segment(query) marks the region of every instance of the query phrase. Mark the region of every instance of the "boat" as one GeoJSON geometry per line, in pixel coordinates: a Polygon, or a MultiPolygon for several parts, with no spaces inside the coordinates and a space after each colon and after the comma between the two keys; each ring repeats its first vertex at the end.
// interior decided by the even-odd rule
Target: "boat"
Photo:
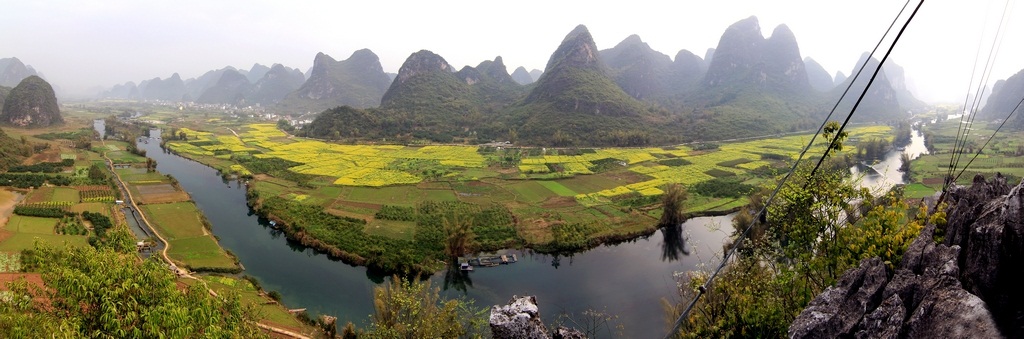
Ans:
{"type": "Polygon", "coordinates": [[[461,263],[460,268],[461,271],[472,271],[475,269],[469,263],[463,262],[465,263],[461,263]]]}

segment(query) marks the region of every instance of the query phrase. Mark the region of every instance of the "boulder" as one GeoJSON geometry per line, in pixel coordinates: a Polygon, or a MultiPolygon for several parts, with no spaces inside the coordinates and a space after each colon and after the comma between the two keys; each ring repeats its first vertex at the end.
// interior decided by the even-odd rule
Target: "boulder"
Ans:
{"type": "Polygon", "coordinates": [[[493,337],[497,339],[502,338],[552,338],[540,318],[538,305],[534,296],[525,296],[523,297],[513,296],[508,305],[504,306],[493,306],[489,318],[489,322],[492,332],[493,337]]]}
{"type": "Polygon", "coordinates": [[[506,306],[493,306],[490,313],[489,322],[493,338],[498,339],[526,338],[547,339],[551,338],[558,339],[577,339],[586,338],[585,335],[574,329],[559,327],[551,334],[540,319],[539,310],[535,296],[513,297],[506,306]]]}

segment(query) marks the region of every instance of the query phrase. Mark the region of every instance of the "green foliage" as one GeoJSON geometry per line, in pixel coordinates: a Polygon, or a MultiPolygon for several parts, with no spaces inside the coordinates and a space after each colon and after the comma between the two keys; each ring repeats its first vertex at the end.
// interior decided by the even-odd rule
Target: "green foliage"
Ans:
{"type": "Polygon", "coordinates": [[[0,131],[0,171],[6,170],[8,168],[20,164],[23,159],[32,154],[32,146],[9,137],[1,128],[0,131]]]}
{"type": "Polygon", "coordinates": [[[671,158],[657,161],[659,162],[657,163],[663,165],[668,166],[683,166],[692,164],[693,163],[683,158],[677,158],[679,157],[675,158],[671,158]]]}
{"type": "Polygon", "coordinates": [[[738,198],[748,194],[752,191],[753,186],[742,183],[744,179],[736,177],[728,177],[724,178],[715,178],[711,180],[698,183],[692,186],[691,189],[694,193],[706,196],[724,198],[738,198]]]}
{"type": "Polygon", "coordinates": [[[323,208],[277,197],[264,198],[258,209],[261,213],[273,215],[289,221],[283,226],[290,237],[310,246],[323,250],[350,263],[365,265],[388,272],[421,273],[432,272],[437,263],[432,258],[440,258],[440,252],[443,248],[436,248],[436,245],[444,246],[442,241],[430,242],[413,242],[363,233],[365,220],[337,216],[324,212],[323,208]]]}
{"type": "Polygon", "coordinates": [[[416,208],[411,207],[388,205],[383,205],[379,211],[374,215],[378,219],[404,221],[414,221],[416,218],[416,208]]]}
{"type": "Polygon", "coordinates": [[[24,79],[10,91],[4,101],[0,119],[5,124],[31,128],[42,127],[53,125],[63,124],[63,120],[60,114],[59,105],[51,85],[38,76],[33,75],[24,79]]]}
{"type": "MultiPolygon", "coordinates": [[[[897,192],[877,201],[865,190],[858,190],[845,181],[845,172],[840,169],[819,170],[814,177],[808,178],[811,163],[799,169],[768,208],[767,216],[759,222],[753,212],[759,210],[771,187],[763,188],[751,197],[751,205],[741,210],[734,221],[737,234],[753,223],[754,227],[735,260],[727,265],[689,315],[678,335],[682,337],[784,337],[790,324],[812,298],[834,283],[840,274],[866,258],[879,256],[890,265],[899,261],[904,251],[917,235],[926,218],[925,209],[919,209],[916,215],[907,215],[908,208],[897,192]],[[858,210],[848,202],[858,200],[864,201],[858,210]],[[861,216],[860,209],[867,211],[861,216]]],[[[684,302],[697,295],[697,289],[709,278],[710,271],[687,272],[680,291],[684,302]]],[[[667,316],[678,317],[684,304],[666,303],[667,316]]]]}
{"type": "Polygon", "coordinates": [[[72,178],[60,175],[38,174],[26,174],[0,173],[0,183],[18,188],[42,187],[45,182],[56,186],[69,186],[72,182],[72,178]]]}
{"type": "Polygon", "coordinates": [[[669,184],[664,190],[662,197],[663,212],[659,224],[660,227],[681,225],[686,219],[683,207],[688,197],[688,192],[681,184],[669,184]]]}
{"type": "Polygon", "coordinates": [[[61,218],[72,213],[67,211],[67,206],[47,206],[25,205],[16,205],[13,212],[18,215],[38,217],[55,218],[61,218]]]}
{"type": "Polygon", "coordinates": [[[867,161],[869,162],[883,159],[891,146],[889,142],[882,138],[872,138],[870,139],[860,141],[857,146],[857,158],[862,161],[867,161]]]}
{"type": "Polygon", "coordinates": [[[23,165],[13,166],[8,169],[8,172],[21,173],[57,173],[62,171],[65,167],[74,166],[74,159],[65,159],[59,162],[43,162],[31,165],[23,165]]]}
{"type": "Polygon", "coordinates": [[[2,337],[33,336],[44,333],[44,337],[264,337],[263,333],[254,325],[255,317],[252,308],[242,305],[237,295],[213,297],[199,284],[192,285],[183,291],[177,286],[175,276],[155,259],[139,262],[134,254],[120,254],[114,251],[89,248],[62,248],[39,247],[31,252],[31,267],[38,269],[47,288],[42,291],[22,284],[11,291],[16,297],[8,300],[22,300],[16,303],[0,302],[0,333],[2,337]],[[43,295],[49,302],[32,299],[30,295],[43,295]]]}
{"type": "Polygon", "coordinates": [[[372,323],[366,338],[432,338],[483,337],[490,333],[486,328],[487,321],[485,317],[487,309],[475,309],[471,301],[460,299],[445,299],[440,297],[438,289],[430,287],[430,283],[411,280],[403,280],[396,276],[388,283],[374,288],[373,296],[375,311],[371,319],[372,323]]]}
{"type": "Polygon", "coordinates": [[[589,223],[558,223],[551,227],[551,231],[553,239],[550,245],[556,251],[567,251],[565,252],[577,251],[588,248],[594,245],[591,242],[590,236],[600,230],[597,226],[589,223]]]}
{"type": "Polygon", "coordinates": [[[443,228],[445,232],[445,254],[450,258],[456,258],[472,252],[475,246],[475,235],[472,229],[473,221],[457,213],[453,213],[446,216],[443,220],[443,228]]]}

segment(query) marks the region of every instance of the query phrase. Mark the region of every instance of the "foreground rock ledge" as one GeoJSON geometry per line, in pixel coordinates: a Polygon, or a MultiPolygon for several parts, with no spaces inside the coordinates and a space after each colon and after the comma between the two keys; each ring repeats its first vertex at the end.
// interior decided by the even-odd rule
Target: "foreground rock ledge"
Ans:
{"type": "Polygon", "coordinates": [[[550,334],[540,318],[539,311],[535,296],[529,296],[519,297],[514,295],[506,306],[493,306],[490,313],[489,322],[493,338],[498,339],[526,338],[535,339],[569,339],[586,338],[586,336],[576,330],[563,327],[559,327],[550,334]]]}
{"type": "Polygon", "coordinates": [[[975,177],[971,187],[956,186],[951,189],[945,230],[929,223],[909,247],[895,273],[889,270],[879,258],[864,259],[857,267],[844,273],[837,283],[820,294],[801,313],[789,328],[789,338],[826,338],[845,337],[868,338],[976,338],[1021,337],[1024,333],[1024,289],[1024,271],[1020,265],[1024,252],[1024,182],[1011,189],[1003,176],[998,175],[987,183],[982,176],[975,177]],[[935,241],[936,231],[945,236],[941,244],[935,241]]]}

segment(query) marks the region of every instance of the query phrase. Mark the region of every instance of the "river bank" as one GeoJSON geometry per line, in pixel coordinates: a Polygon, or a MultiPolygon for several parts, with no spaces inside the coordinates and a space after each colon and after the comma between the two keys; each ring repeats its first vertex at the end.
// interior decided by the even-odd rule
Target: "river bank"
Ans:
{"type": "MultiPolygon", "coordinates": [[[[652,337],[664,334],[662,299],[677,296],[676,273],[697,268],[700,263],[720,254],[723,240],[730,229],[730,216],[691,218],[676,232],[654,231],[650,235],[613,245],[602,245],[584,252],[570,255],[546,254],[527,249],[510,251],[521,259],[515,264],[475,271],[442,292],[449,297],[464,297],[474,301],[477,307],[504,304],[514,294],[534,294],[548,306],[541,317],[550,324],[565,315],[580,315],[593,309],[615,315],[624,327],[624,334],[635,337],[652,337]],[[622,291],[622,286],[631,286],[630,291],[622,291]]],[[[282,230],[275,228],[247,205],[245,184],[222,177],[216,170],[193,160],[162,152],[156,142],[141,145],[158,164],[158,170],[173,175],[195,200],[197,207],[207,215],[222,246],[236,254],[246,269],[244,273],[258,279],[267,291],[278,291],[282,296],[281,302],[291,308],[305,308],[314,317],[321,314],[337,316],[341,325],[349,321],[365,326],[373,310],[372,289],[387,279],[388,274],[371,268],[343,263],[287,237],[282,230]]],[[[443,288],[447,269],[431,275],[431,281],[443,288]]]]}

